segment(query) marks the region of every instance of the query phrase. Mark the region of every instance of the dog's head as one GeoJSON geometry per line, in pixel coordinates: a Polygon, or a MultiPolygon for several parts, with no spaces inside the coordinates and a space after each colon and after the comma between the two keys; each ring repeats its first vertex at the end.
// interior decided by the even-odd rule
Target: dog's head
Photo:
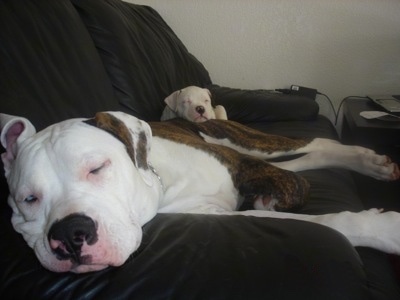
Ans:
{"type": "Polygon", "coordinates": [[[183,118],[193,122],[203,122],[212,119],[226,119],[226,114],[225,110],[222,106],[218,106],[214,109],[211,102],[211,94],[208,89],[195,86],[189,86],[185,88],[174,92],[164,100],[167,106],[163,113],[162,120],[166,120],[175,117],[183,118]]]}
{"type": "Polygon", "coordinates": [[[155,216],[161,191],[160,183],[148,162],[148,154],[151,142],[151,130],[148,124],[124,113],[97,113],[93,120],[74,119],[55,124],[37,133],[31,123],[27,119],[0,114],[1,128],[1,142],[6,151],[2,156],[6,177],[10,188],[9,203],[13,210],[12,223],[14,227],[34,250],[42,265],[50,270],[58,272],[83,272],[99,270],[109,266],[118,266],[124,263],[131,253],[140,245],[142,234],[141,226],[155,216]]]}

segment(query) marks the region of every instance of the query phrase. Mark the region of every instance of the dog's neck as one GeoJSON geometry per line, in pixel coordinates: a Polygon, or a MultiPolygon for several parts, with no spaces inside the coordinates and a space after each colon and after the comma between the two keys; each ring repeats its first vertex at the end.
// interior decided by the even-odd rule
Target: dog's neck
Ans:
{"type": "Polygon", "coordinates": [[[165,191],[164,186],[162,179],[156,170],[150,162],[149,161],[148,165],[150,169],[158,179],[159,183],[161,187],[162,192],[164,192],[165,191]]]}

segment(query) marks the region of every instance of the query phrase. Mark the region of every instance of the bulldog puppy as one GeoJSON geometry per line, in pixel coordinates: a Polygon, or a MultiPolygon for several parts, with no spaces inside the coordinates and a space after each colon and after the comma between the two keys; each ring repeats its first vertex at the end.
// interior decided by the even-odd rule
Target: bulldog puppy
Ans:
{"type": "Polygon", "coordinates": [[[195,86],[189,86],[185,88],[174,92],[165,99],[166,106],[161,117],[161,121],[163,121],[179,117],[195,123],[204,122],[210,119],[216,119],[227,120],[227,115],[224,107],[218,104],[214,109],[211,103],[211,94],[208,89],[195,86]]]}

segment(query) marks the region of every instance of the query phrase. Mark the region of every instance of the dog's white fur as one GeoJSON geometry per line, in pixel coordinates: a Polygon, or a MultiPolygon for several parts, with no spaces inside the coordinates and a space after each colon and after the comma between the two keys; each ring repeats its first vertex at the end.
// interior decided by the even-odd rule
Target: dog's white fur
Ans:
{"type": "Polygon", "coordinates": [[[203,122],[212,119],[218,119],[227,120],[227,114],[225,108],[219,104],[214,108],[212,107],[211,94],[208,89],[195,86],[189,86],[185,88],[174,92],[165,99],[166,106],[161,117],[161,121],[163,121],[178,117],[183,118],[192,122],[203,122]]]}
{"type": "MultiPolygon", "coordinates": [[[[139,155],[133,158],[128,155],[125,145],[113,136],[104,131],[84,123],[82,119],[72,119],[51,126],[36,134],[31,122],[23,118],[0,115],[2,129],[1,142],[6,150],[2,157],[10,190],[9,203],[13,210],[12,222],[15,230],[22,234],[43,265],[52,271],[63,272],[67,271],[84,272],[99,270],[109,266],[119,266],[139,247],[142,234],[141,227],[159,212],[218,214],[297,219],[325,225],[342,232],[354,246],[367,246],[391,253],[400,254],[400,214],[393,212],[384,212],[374,209],[357,213],[346,212],[316,216],[257,210],[240,212],[236,211],[238,194],[227,168],[218,159],[204,151],[160,137],[152,137],[151,129],[147,123],[120,112],[109,112],[129,128],[135,150],[139,155]],[[58,260],[52,250],[63,242],[50,239],[47,235],[53,223],[73,213],[81,213],[95,221],[99,240],[93,245],[86,244],[82,245],[82,255],[85,259],[79,265],[70,260],[58,260]],[[157,171],[152,171],[151,163],[157,171]]],[[[291,163],[284,163],[279,166],[293,170],[340,165],[383,180],[393,180],[399,177],[399,169],[385,157],[363,148],[344,146],[328,140],[318,139],[307,146],[292,153],[311,152],[305,159],[300,158],[291,163]]],[[[224,144],[243,152],[247,151],[224,140],[216,140],[204,135],[209,142],[224,144]]],[[[265,158],[270,156],[262,153],[252,153],[265,158]]]]}

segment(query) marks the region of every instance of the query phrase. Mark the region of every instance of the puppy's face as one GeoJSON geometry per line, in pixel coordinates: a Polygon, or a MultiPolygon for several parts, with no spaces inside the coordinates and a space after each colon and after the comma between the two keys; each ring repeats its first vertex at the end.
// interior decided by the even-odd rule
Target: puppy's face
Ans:
{"type": "Polygon", "coordinates": [[[188,120],[194,122],[202,122],[206,121],[210,119],[215,119],[215,113],[213,108],[211,104],[211,92],[207,89],[194,86],[190,86],[183,89],[176,91],[169,96],[165,100],[166,104],[180,117],[188,120]]]}

